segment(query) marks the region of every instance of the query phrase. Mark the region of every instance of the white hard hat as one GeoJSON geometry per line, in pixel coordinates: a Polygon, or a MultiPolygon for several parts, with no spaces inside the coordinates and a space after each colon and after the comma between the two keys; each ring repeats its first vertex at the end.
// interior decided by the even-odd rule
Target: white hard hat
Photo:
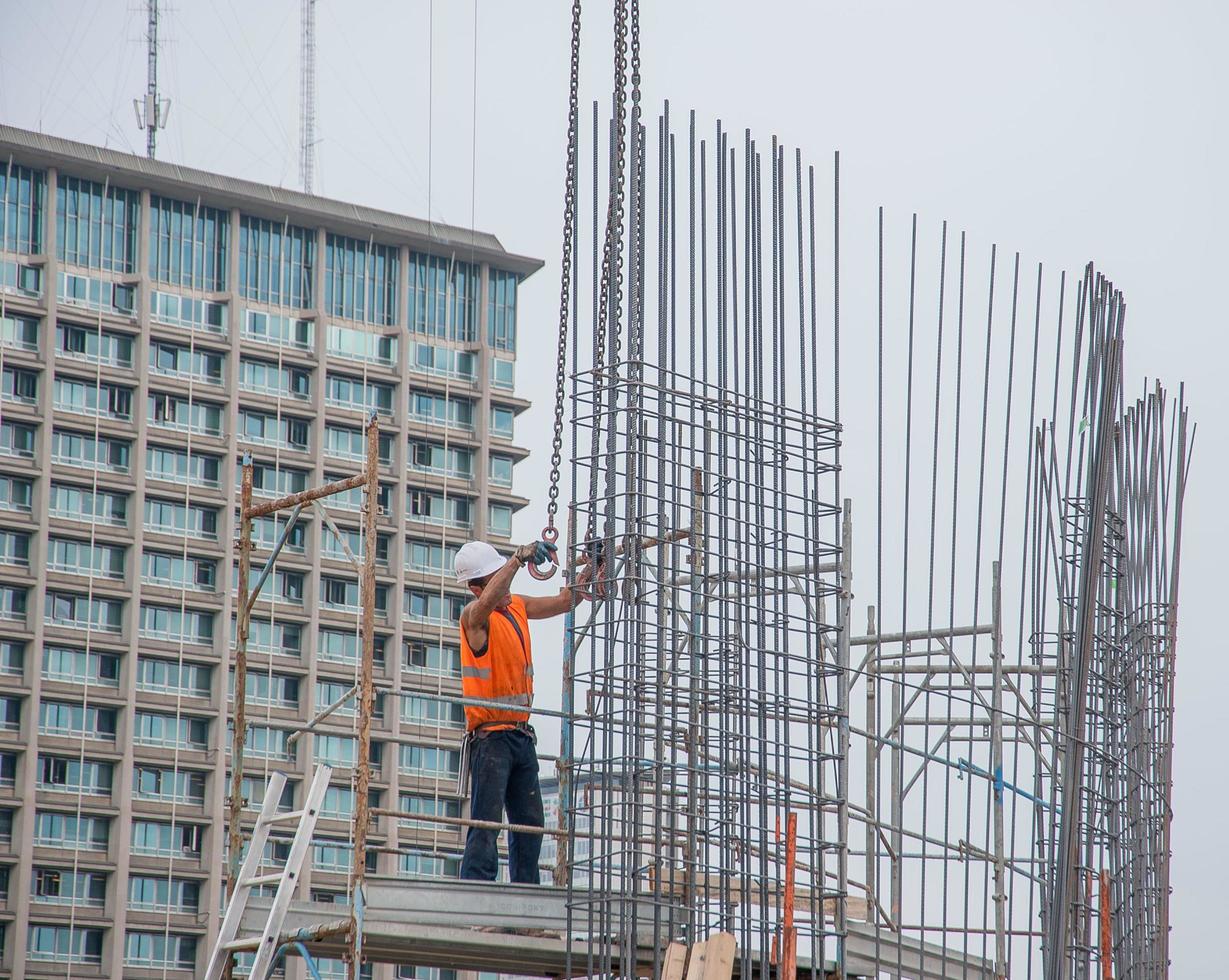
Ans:
{"type": "Polygon", "coordinates": [[[491,575],[503,567],[506,561],[490,544],[480,541],[471,541],[458,550],[454,563],[457,582],[464,583],[470,580],[491,575]]]}

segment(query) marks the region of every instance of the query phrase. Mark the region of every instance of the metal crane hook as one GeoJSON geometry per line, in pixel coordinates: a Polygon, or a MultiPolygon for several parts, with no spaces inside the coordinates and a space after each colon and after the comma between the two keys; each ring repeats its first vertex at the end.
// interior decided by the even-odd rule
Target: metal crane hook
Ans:
{"type": "MultiPolygon", "coordinates": [[[[534,580],[543,581],[551,579],[558,571],[558,563],[552,559],[544,568],[531,562],[527,566],[528,572],[534,580]]],[[[558,531],[551,522],[542,529],[541,539],[549,544],[555,544],[558,538],[558,531]]]]}

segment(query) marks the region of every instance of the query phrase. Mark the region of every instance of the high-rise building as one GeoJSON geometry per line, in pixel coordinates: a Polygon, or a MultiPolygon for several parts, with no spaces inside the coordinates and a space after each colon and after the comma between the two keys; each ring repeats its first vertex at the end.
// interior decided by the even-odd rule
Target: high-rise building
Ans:
{"type": "MultiPolygon", "coordinates": [[[[223,904],[230,731],[229,655],[234,617],[236,506],[242,456],[253,454],[255,495],[268,498],[360,471],[368,413],[379,418],[381,467],[372,803],[411,813],[457,815],[461,708],[405,692],[460,692],[455,620],[464,596],[448,575],[454,548],[472,536],[507,546],[513,512],[526,502],[513,494],[516,416],[529,404],[513,395],[518,284],[542,263],[506,252],[495,237],[0,126],[0,862],[0,973],[13,976],[190,977],[203,968],[223,904]]],[[[356,743],[352,702],[292,745],[287,737],[354,684],[358,654],[358,579],[340,544],[315,513],[303,512],[255,608],[250,649],[245,787],[250,820],[273,768],[292,774],[283,807],[298,804],[317,759],[337,766],[300,894],[345,902],[356,743]]],[[[367,866],[382,873],[455,875],[461,835],[452,827],[375,822],[367,866]]],[[[329,515],[358,553],[360,493],[328,498],[329,515]]],[[[285,517],[256,525],[256,567],[267,558],[285,517]]],[[[440,971],[377,966],[373,977],[441,977],[440,971]]],[[[270,841],[269,858],[284,857],[287,840],[270,841]]],[[[339,962],[324,962],[324,976],[344,975],[339,962]]]]}

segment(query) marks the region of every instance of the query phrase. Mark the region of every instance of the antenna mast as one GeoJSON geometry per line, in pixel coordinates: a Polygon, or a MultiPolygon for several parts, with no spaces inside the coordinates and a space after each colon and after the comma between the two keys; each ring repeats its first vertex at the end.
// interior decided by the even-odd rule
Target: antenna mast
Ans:
{"type": "Polygon", "coordinates": [[[315,16],[316,0],[302,0],[301,31],[300,123],[300,178],[304,192],[313,194],[315,154],[315,107],[316,85],[315,58],[315,16]]]}
{"type": "Polygon", "coordinates": [[[158,0],[147,0],[148,19],[147,30],[147,89],[143,99],[134,99],[134,109],[136,113],[138,127],[147,132],[147,156],[152,159],[156,154],[156,139],[157,131],[166,127],[169,114],[170,99],[159,99],[157,86],[158,28],[159,7],[158,0]]]}

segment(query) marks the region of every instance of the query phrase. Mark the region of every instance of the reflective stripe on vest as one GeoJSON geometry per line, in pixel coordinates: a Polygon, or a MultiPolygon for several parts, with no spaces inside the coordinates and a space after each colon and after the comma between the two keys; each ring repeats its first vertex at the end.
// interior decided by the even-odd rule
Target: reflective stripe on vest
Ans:
{"type": "Polygon", "coordinates": [[[462,677],[466,678],[489,679],[491,675],[491,669],[466,666],[462,668],[462,677]]]}

